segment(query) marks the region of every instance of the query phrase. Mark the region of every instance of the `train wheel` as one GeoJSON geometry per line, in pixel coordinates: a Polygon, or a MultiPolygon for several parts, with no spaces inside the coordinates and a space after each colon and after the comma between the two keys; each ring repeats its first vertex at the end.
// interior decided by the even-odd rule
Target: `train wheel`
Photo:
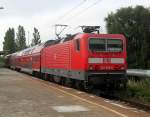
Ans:
{"type": "Polygon", "coordinates": [[[47,82],[48,78],[48,74],[45,73],[43,76],[43,80],[46,80],[47,82]]]}
{"type": "Polygon", "coordinates": [[[61,77],[57,76],[54,76],[53,78],[54,82],[58,83],[59,85],[61,82],[61,77]]]}
{"type": "Polygon", "coordinates": [[[48,75],[47,78],[48,76],[48,81],[53,82],[54,80],[52,75],[48,75]]]}
{"type": "Polygon", "coordinates": [[[42,77],[41,74],[43,73],[39,72],[36,72],[36,76],[37,78],[41,78],[42,77]]]}
{"type": "Polygon", "coordinates": [[[73,83],[74,84],[72,79],[68,78],[65,78],[64,81],[64,85],[68,87],[73,87],[73,83]]]}
{"type": "Polygon", "coordinates": [[[76,80],[74,84],[76,89],[81,90],[83,90],[83,86],[82,81],[76,80]]]}
{"type": "Polygon", "coordinates": [[[40,79],[43,79],[43,73],[40,74],[40,79]]]}
{"type": "Polygon", "coordinates": [[[32,76],[36,77],[36,72],[34,70],[32,73],[32,76]]]}
{"type": "Polygon", "coordinates": [[[93,84],[89,84],[87,88],[87,92],[92,93],[94,90],[94,85],[93,84]]]}

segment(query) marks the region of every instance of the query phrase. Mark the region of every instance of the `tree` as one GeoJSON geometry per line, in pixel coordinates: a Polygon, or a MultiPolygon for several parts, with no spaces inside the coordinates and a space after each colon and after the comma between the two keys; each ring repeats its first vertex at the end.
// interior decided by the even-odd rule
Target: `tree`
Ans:
{"type": "Polygon", "coordinates": [[[116,13],[110,13],[106,19],[105,17],[107,32],[110,33],[117,33],[124,34],[127,39],[127,41],[128,63],[129,68],[150,68],[150,28],[150,9],[146,8],[145,8],[142,6],[137,6],[134,8],[130,7],[118,9],[116,13]]]}
{"type": "Polygon", "coordinates": [[[40,36],[39,32],[37,28],[34,28],[33,37],[32,41],[31,46],[34,46],[41,43],[40,36]]]}
{"type": "Polygon", "coordinates": [[[16,50],[15,37],[15,33],[14,28],[10,28],[6,31],[3,44],[3,49],[4,51],[8,51],[9,55],[11,53],[14,53],[16,50]]]}
{"type": "Polygon", "coordinates": [[[24,27],[19,25],[18,27],[17,38],[16,37],[17,50],[22,50],[28,47],[26,45],[26,40],[24,27]]]}

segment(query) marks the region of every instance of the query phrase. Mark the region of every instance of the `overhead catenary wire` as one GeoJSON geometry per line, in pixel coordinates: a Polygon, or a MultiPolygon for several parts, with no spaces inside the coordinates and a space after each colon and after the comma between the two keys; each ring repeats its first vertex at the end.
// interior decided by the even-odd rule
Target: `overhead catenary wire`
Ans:
{"type": "Polygon", "coordinates": [[[61,16],[57,18],[59,19],[56,19],[56,22],[59,22],[57,21],[61,19],[62,20],[68,15],[69,15],[75,10],[84,4],[87,0],[82,0],[81,2],[74,7],[72,8],[64,14],[61,16]]]}
{"type": "MultiPolygon", "coordinates": [[[[70,10],[60,17],[59,16],[59,21],[61,19],[62,20],[66,18],[67,21],[67,23],[75,19],[75,17],[73,17],[71,16],[75,16],[78,17],[82,15],[84,13],[86,13],[84,12],[96,5],[101,1],[103,0],[97,0],[93,3],[85,8],[79,11],[74,14],[72,14],[72,11],[74,11],[78,8],[85,2],[88,0],[85,0],[81,2],[81,3],[74,7],[70,10]],[[65,17],[69,15],[70,15],[72,15],[70,16],[72,17],[67,18],[65,17]]],[[[80,27],[76,27],[76,28],[73,29],[75,30],[80,27]]]]}
{"type": "MultiPolygon", "coordinates": [[[[76,13],[75,16],[77,15],[78,17],[82,15],[84,13],[86,13],[84,12],[96,5],[103,0],[98,0],[96,1],[95,2],[84,9],[83,10],[76,13]]],[[[71,16],[69,20],[68,18],[68,22],[70,22],[74,20],[76,18],[73,17],[72,19],[71,16]]],[[[76,29],[80,28],[80,26],[76,26],[78,27],[73,28],[73,31],[78,30],[76,29]]]]}
{"type": "Polygon", "coordinates": [[[81,11],[80,11],[73,15],[77,17],[71,17],[67,19],[67,23],[73,21],[71,20],[76,20],[74,19],[82,15],[83,14],[89,9],[96,5],[103,0],[98,0],[96,1],[92,4],[87,7],[81,11]]]}

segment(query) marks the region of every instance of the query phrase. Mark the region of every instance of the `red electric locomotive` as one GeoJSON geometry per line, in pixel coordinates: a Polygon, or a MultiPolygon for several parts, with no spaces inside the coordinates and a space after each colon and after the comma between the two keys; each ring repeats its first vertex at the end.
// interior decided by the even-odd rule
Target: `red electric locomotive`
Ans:
{"type": "MultiPolygon", "coordinates": [[[[80,87],[84,86],[84,88],[90,88],[94,86],[103,88],[106,87],[118,87],[122,86],[125,87],[127,82],[126,73],[127,66],[126,59],[127,58],[126,53],[126,40],[124,36],[120,34],[105,34],[85,33],[81,33],[62,39],[55,40],[51,40],[47,42],[14,54],[13,53],[10,60],[11,62],[11,66],[15,66],[18,70],[23,70],[23,68],[29,69],[33,74],[38,73],[42,74],[42,76],[46,78],[50,76],[49,78],[54,80],[55,82],[65,84],[72,86],[80,87]]],[[[90,30],[86,30],[87,33],[90,30]]]]}
{"type": "Polygon", "coordinates": [[[72,39],[68,41],[62,40],[59,43],[48,46],[44,48],[43,49],[41,57],[42,58],[41,65],[41,72],[44,73],[54,75],[54,81],[60,83],[64,78],[64,82],[69,82],[70,85],[76,84],[82,84],[82,80],[85,87],[98,85],[96,86],[109,85],[117,85],[119,86],[121,84],[125,85],[126,83],[126,67],[127,69],[126,60],[126,45],[125,38],[123,35],[113,34],[77,34],[72,39]]]}

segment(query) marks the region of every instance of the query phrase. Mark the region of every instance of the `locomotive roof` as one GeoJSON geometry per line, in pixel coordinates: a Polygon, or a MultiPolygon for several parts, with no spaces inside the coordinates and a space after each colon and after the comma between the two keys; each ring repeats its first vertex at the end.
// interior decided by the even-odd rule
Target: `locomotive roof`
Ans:
{"type": "Polygon", "coordinates": [[[47,42],[46,42],[44,47],[47,47],[48,46],[57,44],[65,42],[71,40],[73,40],[75,36],[79,34],[80,33],[78,33],[73,35],[69,34],[64,38],[54,40],[50,40],[47,42]]]}
{"type": "Polygon", "coordinates": [[[68,35],[64,38],[54,40],[45,46],[48,46],[53,45],[65,42],[71,40],[78,38],[81,38],[85,36],[90,36],[88,37],[92,36],[91,37],[95,36],[93,37],[101,35],[103,38],[103,36],[107,38],[107,37],[111,38],[109,37],[114,38],[122,37],[124,35],[120,34],[102,34],[88,33],[79,33],[72,35],[70,34],[68,35]]]}
{"type": "Polygon", "coordinates": [[[123,37],[123,35],[119,34],[102,34],[88,33],[76,33],[78,34],[70,35],[70,34],[65,37],[65,38],[53,40],[49,40],[45,42],[29,48],[19,51],[15,53],[11,54],[11,56],[19,56],[26,55],[34,53],[39,53],[43,48],[48,46],[57,44],[66,42],[67,41],[72,40],[78,38],[80,38],[86,36],[92,36],[90,37],[95,36],[99,36],[100,34],[103,38],[103,36],[108,37],[106,36],[114,38],[123,37]]]}

